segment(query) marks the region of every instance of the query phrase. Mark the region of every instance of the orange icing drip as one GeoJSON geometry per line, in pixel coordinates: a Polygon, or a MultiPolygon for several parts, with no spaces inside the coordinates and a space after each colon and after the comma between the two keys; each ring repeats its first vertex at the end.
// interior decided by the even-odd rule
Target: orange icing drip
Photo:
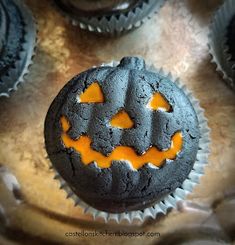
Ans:
{"type": "Polygon", "coordinates": [[[156,110],[160,110],[167,111],[167,112],[171,110],[171,107],[167,100],[158,92],[154,93],[148,105],[151,109],[156,110]]]}
{"type": "Polygon", "coordinates": [[[104,96],[102,90],[100,86],[97,82],[94,82],[80,95],[80,102],[83,103],[103,103],[104,101],[104,96]]]}
{"type": "Polygon", "coordinates": [[[111,126],[121,128],[127,129],[128,128],[133,128],[134,124],[130,117],[129,116],[126,111],[122,110],[123,111],[119,111],[116,115],[114,115],[110,122],[111,126]]]}
{"type": "Polygon", "coordinates": [[[177,154],[181,151],[183,144],[183,138],[181,132],[177,132],[173,135],[172,139],[171,146],[168,150],[163,151],[159,151],[156,147],[150,147],[143,155],[138,155],[132,147],[124,146],[118,146],[112,151],[110,155],[106,156],[101,153],[96,151],[91,148],[91,143],[92,143],[91,139],[87,136],[83,135],[78,138],[80,139],[74,140],[72,139],[66,134],[70,127],[68,120],[63,116],[61,118],[61,123],[63,131],[62,134],[62,139],[63,143],[66,148],[73,148],[80,153],[81,159],[83,164],[87,165],[95,161],[100,168],[110,168],[112,161],[118,161],[123,160],[127,161],[132,165],[134,169],[140,169],[144,164],[150,163],[158,167],[162,166],[166,159],[172,160],[176,158],[177,154]]]}

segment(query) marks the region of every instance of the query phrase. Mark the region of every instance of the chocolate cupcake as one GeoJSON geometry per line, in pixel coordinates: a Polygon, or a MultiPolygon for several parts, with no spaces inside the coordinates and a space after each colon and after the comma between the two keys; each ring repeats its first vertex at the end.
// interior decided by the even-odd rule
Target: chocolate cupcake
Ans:
{"type": "MultiPolygon", "coordinates": [[[[228,47],[228,51],[227,51],[231,56],[230,60],[235,63],[235,12],[234,15],[228,26],[227,33],[227,43],[226,43],[228,47]]],[[[235,70],[235,67],[234,68],[235,70]]]]}
{"type": "Polygon", "coordinates": [[[63,13],[71,20],[74,25],[79,25],[80,28],[99,33],[119,34],[130,30],[139,27],[146,19],[151,17],[152,14],[157,12],[157,11],[163,4],[165,0],[92,0],[88,1],[84,0],[74,0],[55,0],[56,4],[63,13]]]}
{"type": "Polygon", "coordinates": [[[28,66],[32,63],[31,60],[34,50],[36,38],[36,30],[34,21],[32,16],[30,12],[22,2],[18,0],[2,0],[0,3],[0,96],[9,96],[9,94],[12,90],[16,90],[19,83],[23,82],[24,75],[28,72],[28,66]]]}
{"type": "Polygon", "coordinates": [[[174,201],[168,196],[177,189],[177,196],[181,191],[177,188],[182,186],[191,188],[192,184],[184,183],[194,167],[198,168],[197,159],[201,134],[198,117],[190,100],[180,88],[167,76],[146,69],[144,60],[133,57],[124,57],[117,67],[105,66],[90,69],[80,74],[67,83],[54,100],[48,111],[45,122],[45,142],[48,155],[59,177],[64,179],[63,185],[68,185],[75,194],[91,207],[110,213],[119,213],[145,209],[150,207],[164,198],[168,197],[166,203],[174,201]]]}
{"type": "Polygon", "coordinates": [[[226,0],[222,6],[218,10],[215,14],[210,28],[209,40],[209,44],[210,52],[212,56],[212,62],[216,64],[217,69],[222,75],[224,79],[231,88],[235,91],[235,31],[235,5],[233,0],[226,0]]]}

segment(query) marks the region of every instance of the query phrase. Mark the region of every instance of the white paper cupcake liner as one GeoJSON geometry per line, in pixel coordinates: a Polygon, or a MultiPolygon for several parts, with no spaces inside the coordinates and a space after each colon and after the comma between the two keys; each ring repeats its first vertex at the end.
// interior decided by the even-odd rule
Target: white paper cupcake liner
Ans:
{"type": "Polygon", "coordinates": [[[235,91],[235,62],[231,62],[231,56],[228,52],[227,41],[227,29],[230,22],[235,14],[235,0],[226,0],[224,3],[217,11],[214,15],[212,21],[210,28],[209,39],[209,50],[212,57],[212,63],[215,63],[217,71],[221,74],[228,85],[235,91]]]}
{"type": "MultiPolygon", "coordinates": [[[[103,219],[105,223],[106,223],[112,220],[117,223],[121,223],[125,220],[132,224],[135,221],[137,221],[141,224],[149,218],[155,219],[159,214],[167,214],[168,211],[173,208],[176,208],[178,202],[185,199],[188,194],[192,192],[193,188],[199,183],[200,178],[204,173],[204,169],[208,162],[210,139],[210,129],[209,129],[206,117],[204,115],[204,109],[200,108],[199,102],[186,87],[186,86],[181,83],[179,79],[173,79],[171,74],[164,73],[162,69],[157,69],[152,65],[147,66],[147,70],[158,73],[166,77],[175,83],[185,94],[189,99],[193,106],[198,117],[200,133],[199,145],[196,160],[193,167],[186,180],[182,184],[181,186],[174,190],[171,194],[167,195],[160,201],[150,207],[146,208],[143,210],[134,211],[119,213],[110,213],[98,210],[92,207],[86,203],[77,196],[63,179],[53,166],[50,163],[50,168],[55,170],[55,174],[54,179],[57,179],[60,183],[60,189],[63,189],[67,194],[67,198],[73,198],[75,206],[79,205],[83,209],[84,213],[91,214],[94,220],[101,218],[103,219]]],[[[113,61],[107,64],[103,64],[100,66],[109,66],[116,67],[120,62],[113,61]]]]}
{"type": "Polygon", "coordinates": [[[9,68],[6,75],[1,76],[2,83],[0,87],[0,97],[9,97],[12,91],[16,91],[19,85],[24,82],[24,77],[28,74],[30,65],[34,64],[32,60],[35,54],[35,51],[37,39],[37,32],[36,23],[34,18],[31,12],[25,4],[20,0],[13,0],[13,1],[19,9],[22,15],[24,23],[24,41],[21,46],[21,50],[19,53],[19,58],[15,62],[13,67],[9,68]]]}
{"type": "Polygon", "coordinates": [[[119,14],[114,14],[111,18],[106,16],[99,18],[95,17],[87,18],[81,18],[79,19],[72,15],[64,11],[58,6],[62,12],[64,16],[68,18],[74,26],[78,26],[82,29],[88,30],[92,32],[101,33],[112,34],[110,35],[123,33],[139,27],[148,19],[152,18],[153,15],[156,14],[163,5],[166,0],[150,0],[146,3],[144,1],[141,7],[137,7],[133,9],[126,14],[121,13],[119,14]]]}

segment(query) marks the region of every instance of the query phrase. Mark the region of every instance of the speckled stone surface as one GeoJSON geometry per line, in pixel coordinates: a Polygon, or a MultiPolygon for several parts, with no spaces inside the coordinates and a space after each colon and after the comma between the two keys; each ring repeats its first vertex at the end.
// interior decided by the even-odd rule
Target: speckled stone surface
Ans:
{"type": "Polygon", "coordinates": [[[219,238],[224,241],[232,243],[233,237],[230,232],[234,226],[233,221],[234,209],[231,202],[231,196],[235,187],[235,167],[234,163],[235,155],[234,149],[235,141],[235,93],[226,86],[210,62],[207,45],[208,28],[211,15],[222,1],[218,0],[168,0],[158,15],[149,21],[140,28],[124,36],[117,38],[98,37],[92,34],[81,31],[71,26],[52,5],[52,1],[46,0],[37,1],[27,0],[26,2],[36,16],[39,24],[39,36],[37,53],[30,73],[25,84],[9,99],[0,98],[0,162],[19,180],[22,203],[17,202],[15,197],[20,191],[12,193],[1,178],[0,184],[1,224],[7,224],[6,228],[0,227],[2,236],[0,243],[5,244],[45,244],[49,242],[64,244],[121,244],[126,245],[149,244],[180,244],[194,240],[205,239],[212,241],[219,238]],[[118,60],[127,55],[140,55],[157,67],[162,67],[167,71],[171,71],[174,76],[180,76],[182,81],[200,101],[201,105],[205,110],[205,114],[208,119],[212,138],[210,159],[200,183],[182,204],[166,216],[147,222],[139,227],[136,223],[130,225],[103,224],[101,220],[94,222],[92,217],[82,213],[80,207],[75,207],[72,200],[66,199],[66,195],[59,187],[59,183],[53,179],[54,174],[53,170],[49,170],[49,161],[45,158],[44,139],[43,133],[45,116],[49,106],[63,85],[78,73],[83,71],[94,65],[98,65],[109,60],[118,60]],[[127,232],[159,232],[161,236],[143,236],[135,237],[99,235],[95,237],[89,236],[69,237],[64,234],[70,231],[85,231],[112,231],[123,230],[127,232]],[[222,207],[220,213],[218,204],[228,203],[222,207]],[[226,196],[230,197],[229,203],[226,196]]]}
{"type": "Polygon", "coordinates": [[[61,91],[52,104],[48,112],[45,124],[45,138],[46,148],[53,165],[61,175],[69,184],[77,195],[95,208],[109,212],[121,212],[144,209],[171,192],[181,185],[193,167],[198,149],[199,131],[197,116],[190,102],[181,90],[169,79],[156,73],[146,71],[144,60],[133,57],[127,57],[122,59],[118,67],[102,67],[88,70],[72,79],[61,91]],[[78,139],[84,134],[89,136],[92,141],[91,147],[106,156],[110,154],[117,146],[130,146],[140,155],[146,152],[153,145],[162,151],[170,148],[172,136],[177,132],[182,132],[183,138],[183,147],[175,159],[167,162],[160,168],[154,168],[146,165],[136,171],[123,161],[113,161],[110,168],[100,169],[94,162],[87,166],[82,162],[80,154],[71,148],[67,150],[64,146],[61,137],[62,132],[60,122],[62,116],[66,117],[71,124],[71,128],[68,133],[72,139],[78,139]],[[104,103],[96,104],[78,103],[78,96],[95,81],[99,82],[105,98],[104,103]],[[122,109],[125,109],[134,122],[134,128],[126,130],[108,126],[113,116],[122,109]],[[170,112],[154,111],[146,107],[152,96],[155,92],[159,92],[165,97],[172,108],[170,112]]]}

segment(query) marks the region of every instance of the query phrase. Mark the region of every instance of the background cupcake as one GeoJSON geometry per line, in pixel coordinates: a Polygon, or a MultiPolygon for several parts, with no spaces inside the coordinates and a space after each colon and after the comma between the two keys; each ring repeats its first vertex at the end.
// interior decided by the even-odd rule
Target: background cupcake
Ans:
{"type": "Polygon", "coordinates": [[[158,9],[162,6],[165,0],[109,0],[84,1],[64,0],[55,0],[55,2],[63,12],[65,14],[71,19],[74,25],[79,25],[81,29],[86,29],[93,32],[115,34],[128,31],[135,28],[139,27],[146,19],[151,17],[151,14],[156,13],[158,9]]]}
{"type": "Polygon", "coordinates": [[[222,75],[224,79],[230,87],[234,90],[235,88],[234,84],[235,82],[235,4],[234,0],[226,0],[222,6],[218,10],[214,15],[210,29],[209,42],[210,52],[212,56],[212,60],[216,65],[218,70],[222,75]]]}
{"type": "Polygon", "coordinates": [[[0,3],[0,71],[0,96],[9,96],[9,94],[12,90],[16,90],[19,83],[23,82],[24,76],[28,71],[28,67],[32,62],[31,60],[34,53],[34,49],[36,41],[36,26],[33,18],[30,11],[28,9],[21,0],[2,0],[0,3]]]}

